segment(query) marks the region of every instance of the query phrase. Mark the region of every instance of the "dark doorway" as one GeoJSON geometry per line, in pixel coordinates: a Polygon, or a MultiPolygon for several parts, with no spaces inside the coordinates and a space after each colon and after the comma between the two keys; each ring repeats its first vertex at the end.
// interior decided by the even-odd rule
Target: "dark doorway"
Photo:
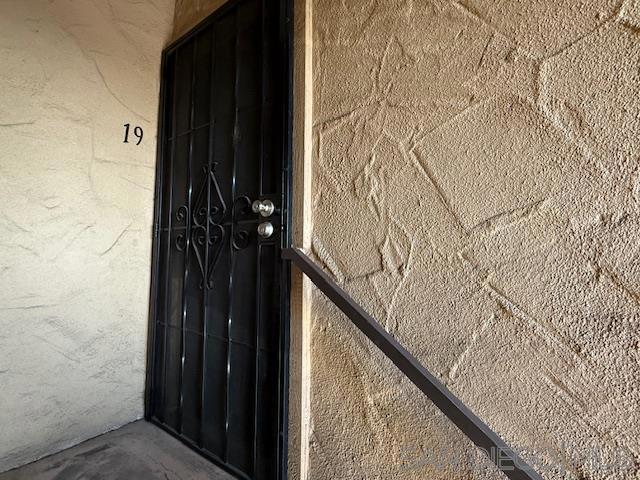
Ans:
{"type": "Polygon", "coordinates": [[[286,475],[288,343],[288,271],[280,260],[280,249],[288,244],[289,126],[290,82],[288,2],[281,0],[239,0],[230,2],[164,52],[162,79],[152,294],[152,306],[147,395],[147,417],[241,479],[285,479],[286,475]]]}

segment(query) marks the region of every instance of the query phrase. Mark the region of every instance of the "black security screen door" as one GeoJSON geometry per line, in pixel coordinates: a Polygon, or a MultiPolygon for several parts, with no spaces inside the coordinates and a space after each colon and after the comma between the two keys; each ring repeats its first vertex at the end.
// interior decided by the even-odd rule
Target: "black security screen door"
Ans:
{"type": "Polygon", "coordinates": [[[152,311],[146,417],[164,428],[241,479],[282,479],[286,477],[286,442],[288,322],[287,318],[288,272],[279,260],[281,247],[287,243],[289,128],[289,36],[287,2],[280,0],[242,0],[229,2],[192,32],[164,51],[152,295],[152,311]]]}

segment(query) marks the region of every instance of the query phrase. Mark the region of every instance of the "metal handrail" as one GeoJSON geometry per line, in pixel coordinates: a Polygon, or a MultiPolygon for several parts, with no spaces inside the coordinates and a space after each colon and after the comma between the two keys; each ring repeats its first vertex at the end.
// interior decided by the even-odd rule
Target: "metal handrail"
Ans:
{"type": "Polygon", "coordinates": [[[401,372],[419,388],[435,405],[448,418],[477,446],[486,454],[506,476],[512,480],[542,480],[541,476],[512,450],[496,433],[476,416],[453,394],[438,380],[420,364],[420,362],[362,308],[300,249],[289,248],[282,251],[282,258],[293,262],[351,321],[371,341],[399,368],[401,372]]]}

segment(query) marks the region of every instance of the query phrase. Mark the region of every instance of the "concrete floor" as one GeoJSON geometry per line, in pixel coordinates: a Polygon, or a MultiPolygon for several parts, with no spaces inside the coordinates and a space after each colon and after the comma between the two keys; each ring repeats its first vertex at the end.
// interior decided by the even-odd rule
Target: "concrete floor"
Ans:
{"type": "Polygon", "coordinates": [[[223,472],[206,460],[163,431],[144,421],[139,421],[76,446],[23,467],[0,474],[0,480],[189,480],[233,480],[231,476],[223,472]]]}

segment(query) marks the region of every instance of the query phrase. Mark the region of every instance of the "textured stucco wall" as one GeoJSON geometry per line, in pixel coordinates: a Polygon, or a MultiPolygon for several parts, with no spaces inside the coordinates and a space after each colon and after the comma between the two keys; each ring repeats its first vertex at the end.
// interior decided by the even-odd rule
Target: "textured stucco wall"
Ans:
{"type": "MultiPolygon", "coordinates": [[[[640,475],[640,310],[640,164],[640,3],[635,0],[536,1],[314,0],[314,254],[327,270],[481,417],[538,466],[546,479],[639,479],[640,475]]],[[[313,317],[311,479],[457,479],[502,478],[474,447],[370,346],[321,295],[315,295],[313,317]]],[[[179,36],[220,5],[220,1],[177,0],[174,37],[179,36]]]]}
{"type": "Polygon", "coordinates": [[[228,0],[175,0],[175,11],[173,33],[173,38],[176,39],[183,35],[218,8],[224,4],[228,0]]]}
{"type": "MultiPolygon", "coordinates": [[[[546,479],[640,479],[640,3],[634,0],[536,0],[348,0],[314,0],[314,253],[335,278],[457,395],[526,457],[536,459],[546,479]]],[[[314,297],[311,466],[312,479],[432,479],[501,478],[486,461],[468,462],[475,449],[367,343],[321,295],[314,297]],[[443,457],[462,463],[460,467],[433,466],[432,455],[443,457]]]]}
{"type": "Polygon", "coordinates": [[[0,0],[0,471],[24,463],[140,417],[143,412],[143,403],[155,155],[155,141],[161,48],[172,32],[173,0],[81,0],[0,0]],[[146,135],[141,146],[123,144],[123,123],[143,126],[146,135]]]}

